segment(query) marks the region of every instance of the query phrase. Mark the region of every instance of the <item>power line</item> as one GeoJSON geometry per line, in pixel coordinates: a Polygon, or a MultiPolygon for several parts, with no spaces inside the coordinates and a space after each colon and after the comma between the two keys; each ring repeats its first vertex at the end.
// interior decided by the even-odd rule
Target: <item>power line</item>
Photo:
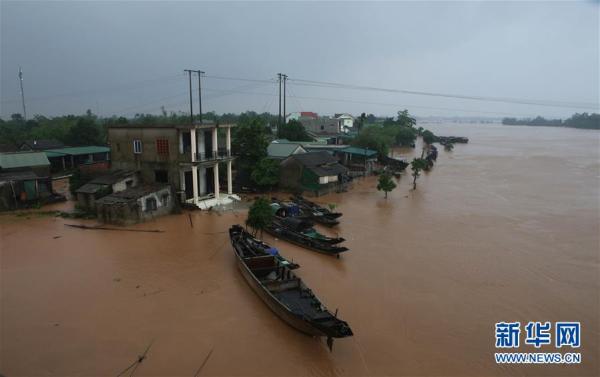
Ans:
{"type": "Polygon", "coordinates": [[[395,89],[337,83],[311,80],[297,79],[289,79],[299,85],[320,87],[340,89],[344,89],[385,92],[438,97],[462,99],[482,101],[493,102],[501,102],[515,104],[532,105],[554,107],[581,108],[584,109],[598,109],[598,104],[575,102],[568,102],[545,100],[524,99],[504,97],[492,97],[468,95],[452,94],[418,91],[399,89],[395,89]]]}

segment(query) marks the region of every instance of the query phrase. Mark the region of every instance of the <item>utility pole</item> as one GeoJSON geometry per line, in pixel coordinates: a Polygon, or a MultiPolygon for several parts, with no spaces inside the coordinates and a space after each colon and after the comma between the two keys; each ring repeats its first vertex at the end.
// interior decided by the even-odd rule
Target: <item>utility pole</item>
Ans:
{"type": "Polygon", "coordinates": [[[286,123],[286,85],[287,77],[289,77],[285,74],[281,75],[283,76],[283,121],[285,125],[286,123]]]}
{"type": "Polygon", "coordinates": [[[24,97],[23,80],[23,76],[21,67],[19,65],[19,75],[21,94],[22,99],[23,117],[25,121],[27,120],[26,111],[25,101],[24,97]]]}
{"type": "Polygon", "coordinates": [[[198,86],[199,106],[199,121],[201,125],[203,123],[202,116],[203,118],[202,109],[201,90],[201,76],[206,72],[198,70],[197,69],[198,79],[198,86]]]}
{"type": "Polygon", "coordinates": [[[279,93],[279,101],[278,120],[278,124],[277,126],[278,136],[280,132],[281,120],[281,100],[282,78],[282,74],[280,73],[276,74],[278,75],[279,93]]]}
{"type": "Polygon", "coordinates": [[[193,109],[192,86],[192,72],[195,72],[192,70],[186,69],[183,71],[188,73],[189,83],[189,89],[190,109],[190,121],[192,125],[193,123],[193,109]]]}

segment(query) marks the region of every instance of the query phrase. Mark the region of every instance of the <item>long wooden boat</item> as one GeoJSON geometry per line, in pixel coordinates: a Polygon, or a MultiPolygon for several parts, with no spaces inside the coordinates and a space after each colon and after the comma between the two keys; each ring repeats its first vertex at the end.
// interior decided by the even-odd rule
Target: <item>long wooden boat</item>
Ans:
{"type": "Polygon", "coordinates": [[[303,282],[300,278],[293,273],[289,266],[283,263],[273,255],[263,255],[259,256],[248,254],[245,239],[247,238],[241,226],[232,226],[229,231],[232,244],[240,271],[250,286],[265,303],[282,319],[291,326],[304,333],[313,336],[326,337],[328,346],[332,349],[333,339],[346,337],[354,335],[346,322],[337,318],[337,314],[332,314],[303,282]]]}
{"type": "Polygon", "coordinates": [[[345,239],[341,237],[330,237],[318,232],[313,226],[312,222],[308,221],[304,219],[293,217],[282,217],[275,215],[277,221],[278,221],[284,226],[290,229],[300,233],[319,242],[321,242],[333,245],[345,241],[345,239]]]}
{"type": "Polygon", "coordinates": [[[277,207],[273,210],[277,216],[284,217],[292,217],[308,221],[313,221],[331,227],[340,223],[337,219],[338,214],[330,213],[332,214],[323,214],[322,212],[316,211],[292,201],[287,202],[278,200],[274,198],[271,205],[277,207]]]}
{"type": "Polygon", "coordinates": [[[269,226],[265,228],[266,232],[274,236],[285,240],[289,242],[311,250],[319,252],[324,254],[333,255],[339,258],[339,254],[348,250],[348,248],[330,243],[320,241],[297,230],[291,227],[287,226],[285,219],[275,217],[269,226]]]}
{"type": "Polygon", "coordinates": [[[342,216],[342,213],[337,212],[333,212],[326,208],[321,206],[298,195],[291,198],[291,200],[299,206],[304,214],[308,216],[312,220],[326,226],[334,226],[339,224],[338,218],[342,216]]]}
{"type": "Polygon", "coordinates": [[[256,239],[241,226],[239,225],[233,225],[230,230],[230,234],[234,233],[237,235],[238,247],[243,248],[245,255],[258,257],[267,256],[274,256],[280,264],[284,265],[291,269],[299,268],[298,264],[291,261],[280,255],[277,249],[260,240],[256,239]]]}

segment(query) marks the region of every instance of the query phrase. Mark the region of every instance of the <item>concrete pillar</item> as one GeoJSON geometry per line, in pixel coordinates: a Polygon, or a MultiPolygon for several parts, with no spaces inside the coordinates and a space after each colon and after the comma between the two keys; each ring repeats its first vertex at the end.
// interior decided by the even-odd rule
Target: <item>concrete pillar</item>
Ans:
{"type": "Polygon", "coordinates": [[[219,200],[219,163],[215,164],[213,169],[214,181],[214,193],[215,199],[219,200]]]}
{"type": "Polygon", "coordinates": [[[206,186],[207,181],[206,172],[206,168],[204,167],[200,167],[199,170],[199,178],[200,176],[199,183],[199,192],[201,196],[203,196],[207,194],[207,184],[206,186]]]}
{"type": "Polygon", "coordinates": [[[66,163],[64,155],[62,158],[62,164],[63,170],[66,170],[66,163]]]}
{"type": "Polygon", "coordinates": [[[179,170],[180,188],[181,193],[180,195],[182,203],[183,201],[184,203],[187,198],[186,199],[185,186],[185,171],[182,169],[179,170]]]}
{"type": "Polygon", "coordinates": [[[198,206],[198,175],[197,166],[193,166],[192,169],[193,192],[193,196],[194,204],[198,206]]]}
{"type": "Polygon", "coordinates": [[[227,183],[228,193],[230,196],[233,192],[232,191],[232,161],[230,160],[228,161],[227,162],[227,183]]]}
{"type": "Polygon", "coordinates": [[[228,154],[230,154],[231,148],[231,127],[227,127],[226,138],[226,149],[228,154]]]}
{"type": "Polygon", "coordinates": [[[201,128],[197,134],[197,152],[202,156],[204,156],[203,159],[206,159],[205,142],[205,131],[201,128]]]}
{"type": "Polygon", "coordinates": [[[217,132],[217,128],[216,127],[212,129],[212,144],[213,154],[214,158],[217,158],[218,146],[217,132]]]}
{"type": "Polygon", "coordinates": [[[184,153],[183,136],[183,131],[181,130],[178,131],[179,149],[179,153],[182,154],[184,153]]]}
{"type": "MultiPolygon", "coordinates": [[[[196,136],[196,132],[195,128],[192,128],[190,132],[191,138],[191,161],[194,162],[196,161],[196,154],[197,148],[196,141],[197,143],[196,136]]],[[[197,174],[197,170],[196,173],[194,174],[197,174]]]]}

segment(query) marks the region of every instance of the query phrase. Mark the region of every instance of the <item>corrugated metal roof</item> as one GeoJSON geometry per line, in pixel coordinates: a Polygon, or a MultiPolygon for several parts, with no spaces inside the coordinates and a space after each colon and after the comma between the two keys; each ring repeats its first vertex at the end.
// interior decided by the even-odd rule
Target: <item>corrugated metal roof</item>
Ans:
{"type": "Polygon", "coordinates": [[[46,156],[43,152],[16,152],[12,153],[0,153],[0,168],[4,169],[21,168],[35,166],[46,166],[50,164],[46,156]]]}
{"type": "Polygon", "coordinates": [[[44,151],[48,157],[56,157],[66,155],[81,155],[88,154],[103,153],[110,152],[110,148],[103,146],[84,146],[80,147],[69,147],[53,149],[49,149],[44,151]]]}
{"type": "Polygon", "coordinates": [[[365,156],[369,157],[373,156],[377,154],[377,151],[364,148],[354,147],[346,147],[348,148],[341,149],[340,152],[342,152],[355,155],[365,156]]]}
{"type": "Polygon", "coordinates": [[[285,158],[295,153],[300,147],[300,153],[306,152],[300,144],[290,143],[272,143],[267,147],[267,152],[269,157],[280,158],[285,158]]]}

